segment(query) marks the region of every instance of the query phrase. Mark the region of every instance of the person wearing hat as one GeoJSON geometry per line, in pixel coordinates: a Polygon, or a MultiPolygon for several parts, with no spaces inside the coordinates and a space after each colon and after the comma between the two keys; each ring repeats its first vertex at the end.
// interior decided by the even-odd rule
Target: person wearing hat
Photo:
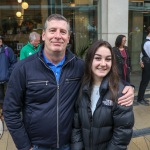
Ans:
{"type": "Polygon", "coordinates": [[[13,68],[14,68],[14,65],[17,61],[16,57],[12,49],[6,45],[4,44],[4,40],[2,36],[0,36],[0,110],[2,107],[4,99],[5,91],[7,84],[8,81],[13,68]]]}

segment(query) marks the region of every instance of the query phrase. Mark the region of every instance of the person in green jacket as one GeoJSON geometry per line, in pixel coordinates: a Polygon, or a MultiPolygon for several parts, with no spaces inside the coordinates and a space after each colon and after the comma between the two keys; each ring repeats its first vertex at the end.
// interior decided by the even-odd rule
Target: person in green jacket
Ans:
{"type": "Polygon", "coordinates": [[[29,36],[29,42],[21,49],[20,54],[20,60],[24,59],[33,54],[39,51],[40,47],[40,34],[39,34],[36,32],[31,32],[29,36]]]}

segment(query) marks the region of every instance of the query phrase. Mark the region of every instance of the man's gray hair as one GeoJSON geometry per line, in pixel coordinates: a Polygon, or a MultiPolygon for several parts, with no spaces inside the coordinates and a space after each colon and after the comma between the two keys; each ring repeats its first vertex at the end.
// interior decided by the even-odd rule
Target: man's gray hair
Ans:
{"type": "Polygon", "coordinates": [[[70,29],[70,25],[67,19],[63,16],[59,14],[53,14],[49,16],[46,20],[44,25],[44,29],[45,31],[47,27],[47,23],[52,20],[62,20],[66,22],[67,22],[68,26],[68,32],[71,33],[70,29]]]}
{"type": "Polygon", "coordinates": [[[36,32],[31,32],[29,36],[29,41],[33,41],[40,37],[40,34],[36,32]]]}

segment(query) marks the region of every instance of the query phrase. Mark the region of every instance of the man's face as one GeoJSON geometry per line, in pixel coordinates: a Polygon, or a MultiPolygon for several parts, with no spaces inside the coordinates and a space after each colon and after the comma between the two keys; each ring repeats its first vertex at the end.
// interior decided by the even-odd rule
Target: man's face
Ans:
{"type": "Polygon", "coordinates": [[[52,20],[48,22],[47,23],[47,27],[44,32],[43,30],[42,36],[42,40],[46,43],[45,44],[44,50],[48,52],[60,52],[65,53],[67,45],[69,42],[70,37],[68,29],[68,25],[67,22],[66,22],[62,20],[52,20]]]}
{"type": "Polygon", "coordinates": [[[40,37],[37,37],[36,39],[31,42],[31,44],[35,47],[37,47],[40,42],[40,37]]]}
{"type": "Polygon", "coordinates": [[[0,40],[0,45],[1,47],[3,43],[1,39],[0,40]]]}

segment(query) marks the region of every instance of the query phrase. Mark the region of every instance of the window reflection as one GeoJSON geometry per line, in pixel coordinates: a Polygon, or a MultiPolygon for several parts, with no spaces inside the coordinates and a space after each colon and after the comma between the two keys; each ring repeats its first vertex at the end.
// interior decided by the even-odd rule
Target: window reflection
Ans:
{"type": "MultiPolygon", "coordinates": [[[[63,15],[69,20],[71,27],[72,33],[69,45],[68,46],[73,52],[80,55],[80,51],[81,51],[88,47],[93,41],[97,39],[97,1],[89,0],[80,1],[78,0],[26,0],[29,6],[26,10],[21,7],[21,3],[18,3],[17,0],[12,0],[10,1],[6,0],[2,0],[4,1],[0,1],[0,34],[3,35],[8,43],[13,43],[13,41],[20,43],[26,44],[28,41],[28,36],[30,32],[34,30],[40,33],[41,34],[42,33],[42,29],[44,22],[48,15],[52,14],[53,13],[59,13],[63,15]],[[17,10],[21,12],[21,17],[17,17],[16,14],[17,10]]],[[[13,49],[16,50],[16,46],[14,46],[13,49]]]]}

